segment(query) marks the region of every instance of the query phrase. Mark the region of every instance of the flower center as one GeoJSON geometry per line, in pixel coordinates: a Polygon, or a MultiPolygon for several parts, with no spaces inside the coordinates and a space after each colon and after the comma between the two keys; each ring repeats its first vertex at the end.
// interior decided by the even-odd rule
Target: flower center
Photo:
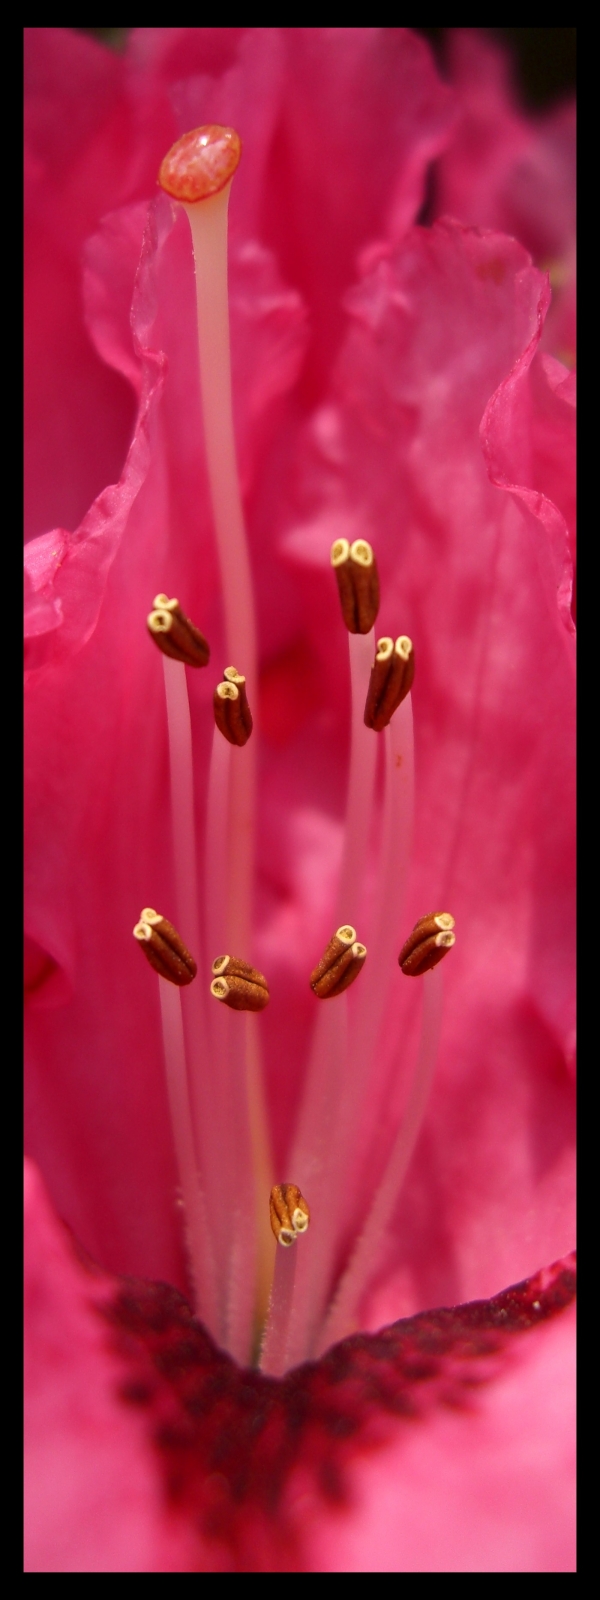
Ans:
{"type": "Polygon", "coordinates": [[[227,286],[227,212],[230,186],[242,146],[233,129],[195,129],[176,144],[161,165],[159,182],[186,209],[193,241],[204,440],[223,595],[227,653],[239,666],[225,668],[213,696],[215,724],[208,784],[203,891],[199,897],[191,729],[185,669],[207,666],[210,646],[178,601],[158,593],[147,621],[149,634],[162,651],[169,741],[177,928],[157,912],[143,912],[133,932],[159,976],[165,1062],[197,1312],[215,1338],[243,1364],[260,1356],[262,1368],[276,1374],[324,1348],[350,1329],[412,1153],[427,1102],[439,1033],[441,997],[437,964],[454,939],[452,918],[442,912],[421,920],[400,953],[404,975],[425,972],[422,1038],[407,1103],[376,1192],[356,1215],[353,1193],[357,1148],[388,996],[399,979],[397,960],[410,855],[413,811],[412,642],[406,635],[375,642],[373,629],[379,606],[379,577],[373,548],[365,538],[336,540],[330,555],[349,641],[352,723],[345,834],[337,902],[339,926],[309,978],[317,1006],[310,1059],[290,1157],[291,1183],[274,1183],[262,1073],[258,1013],[269,1003],[269,982],[251,963],[251,903],[254,866],[256,795],[256,639],[252,582],[237,469],[232,413],[227,286]],[[374,833],[377,867],[366,945],[356,935],[365,903],[365,876],[374,833]],[[381,818],[375,804],[378,753],[383,746],[383,802],[381,818]],[[293,1246],[309,1220],[312,1228],[299,1253],[293,1246]],[[341,1250],[349,1229],[354,1245],[341,1250]],[[192,983],[197,960],[201,978],[192,983]]]}

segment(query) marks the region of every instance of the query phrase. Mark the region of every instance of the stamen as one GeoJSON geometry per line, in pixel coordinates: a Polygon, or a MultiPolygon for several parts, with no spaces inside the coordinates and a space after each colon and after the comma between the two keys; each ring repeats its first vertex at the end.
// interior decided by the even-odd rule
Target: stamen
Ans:
{"type": "Polygon", "coordinates": [[[197,903],[198,886],[196,852],[193,764],[191,724],[185,667],[182,663],[163,656],[163,672],[167,713],[169,748],[171,795],[171,818],[178,919],[184,933],[196,950],[201,951],[197,903]]]}
{"type": "Polygon", "coordinates": [[[369,846],[372,818],[377,756],[377,741],[373,741],[364,725],[364,708],[372,664],[374,639],[372,632],[365,636],[348,634],[352,698],[351,744],[343,855],[338,890],[338,916],[350,913],[358,918],[361,908],[363,881],[369,846]]]}
{"type": "Polygon", "coordinates": [[[320,1354],[351,1330],[354,1317],[378,1256],[385,1231],[392,1214],[418,1138],[429,1097],[440,1033],[442,1009],[442,985],[440,972],[431,971],[423,979],[423,1007],[420,1043],[416,1068],[405,1111],[388,1160],[384,1175],[316,1345],[316,1355],[320,1354]]]}
{"type": "Polygon", "coordinates": [[[348,997],[342,994],[335,1007],[324,1006],[319,1009],[291,1161],[303,1187],[311,1194],[311,1209],[317,1222],[316,1249],[311,1250],[309,1259],[305,1253],[298,1266],[287,1340],[287,1362],[294,1366],[307,1358],[329,1283],[329,1270],[327,1264],[322,1284],[321,1228],[329,1232],[331,1212],[337,1209],[331,1206],[330,1155],[335,1143],[336,1124],[344,1099],[349,1056],[348,1033],[348,997]]]}
{"type": "Polygon", "coordinates": [[[366,540],[358,539],[351,544],[345,539],[337,539],[332,546],[330,560],[335,572],[340,597],[343,619],[350,633],[368,634],[373,627],[379,610],[380,599],[378,571],[372,547],[366,540]]]}
{"type": "Polygon", "coordinates": [[[214,712],[216,726],[230,744],[242,747],[246,744],[252,731],[253,723],[246,695],[245,678],[235,672],[234,668],[226,669],[226,673],[235,673],[235,679],[228,677],[217,686],[214,693],[214,712]]]}
{"type": "MultiPolygon", "coordinates": [[[[300,1263],[288,1354],[293,1362],[305,1360],[313,1351],[313,1339],[331,1289],[335,1256],[346,1224],[338,1209],[327,1204],[326,1194],[344,1192],[355,1183],[355,1153],[359,1126],[379,1116],[377,1068],[380,1060],[379,1035],[394,972],[409,866],[412,834],[414,770],[412,708],[409,694],[384,732],[386,758],[384,811],[376,879],[377,889],[369,937],[370,960],[357,995],[357,1006],[347,1045],[338,1028],[320,1042],[320,1053],[315,1049],[293,1157],[294,1168],[309,1187],[319,1227],[309,1271],[300,1263]],[[312,1149],[316,1159],[308,1160],[312,1149]]],[[[361,721],[361,736],[376,751],[377,741],[371,740],[361,721]]]]}
{"type": "MultiPolygon", "coordinates": [[[[198,882],[196,846],[193,761],[191,725],[185,665],[162,655],[168,730],[171,797],[171,822],[178,922],[186,939],[204,964],[204,947],[201,939],[198,912],[198,882]]],[[[221,1167],[216,1151],[214,1131],[218,1124],[220,1081],[206,1071],[208,1048],[206,1004],[202,985],[196,984],[187,990],[184,1003],[184,1022],[187,1032],[194,1142],[207,1204],[212,1260],[221,1259],[222,1206],[221,1167]]],[[[222,1329],[208,1321],[209,1330],[218,1338],[222,1329]]],[[[211,1304],[217,1302],[217,1285],[215,1281],[211,1304]]]]}
{"type": "Polygon", "coordinates": [[[265,977],[249,964],[231,956],[226,955],[215,959],[212,966],[214,976],[210,986],[210,991],[214,998],[220,1001],[233,1010],[255,1012],[264,1009],[269,1000],[269,990],[265,977]]]}
{"type": "Polygon", "coordinates": [[[147,626],[151,637],[163,654],[192,667],[202,667],[208,664],[210,656],[209,646],[203,635],[183,613],[177,599],[169,599],[165,594],[158,594],[153,601],[154,608],[147,618],[147,626]]]}
{"type": "Polygon", "coordinates": [[[191,983],[197,972],[196,963],[171,923],[152,908],[144,908],[132,932],[150,963],[159,974],[159,989],[167,1088],[175,1148],[185,1212],[188,1249],[198,1312],[212,1330],[218,1326],[215,1290],[215,1266],[205,1199],[198,1178],[189,1099],[180,987],[191,983]]]}
{"type": "Polygon", "coordinates": [[[171,923],[150,907],[141,912],[139,921],[133,929],[133,935],[140,944],[150,964],[162,978],[179,987],[185,986],[192,982],[197,972],[197,964],[171,923]]]}
{"type": "Polygon", "coordinates": [[[367,953],[366,946],[356,941],[356,930],[349,925],[344,925],[337,930],[329,943],[321,959],[311,974],[310,985],[317,997],[323,999],[339,995],[354,982],[362,969],[367,953]]]}
{"type": "Polygon", "coordinates": [[[419,920],[403,946],[397,960],[404,975],[421,976],[439,963],[447,952],[455,944],[454,919],[449,913],[428,914],[419,920]]]}
{"type": "Polygon", "coordinates": [[[272,1188],[270,1199],[270,1215],[273,1232],[278,1241],[284,1248],[276,1251],[273,1280],[260,1364],[263,1371],[274,1376],[282,1375],[289,1364],[289,1336],[296,1272],[296,1251],[289,1248],[295,1241],[299,1233],[306,1231],[310,1217],[309,1208],[297,1186],[287,1184],[272,1188]]]}
{"type": "MultiPolygon", "coordinates": [[[[212,1148],[217,1154],[220,1175],[221,1219],[225,1217],[222,1201],[223,1188],[241,1202],[240,1151],[251,1150],[244,1190],[245,1219],[240,1213],[241,1246],[238,1252],[229,1217],[219,1247],[220,1280],[226,1286],[220,1342],[234,1354],[239,1354],[231,1342],[248,1300],[248,1284],[256,1270],[255,1343],[266,1315],[273,1268],[273,1240],[265,1213],[264,1196],[272,1182],[267,1115],[264,1100],[262,1067],[256,1017],[246,1012],[241,1037],[239,1020],[235,1023],[230,1009],[221,1005],[209,1007],[210,1050],[206,1055],[203,1069],[218,1105],[210,1124],[212,1148]],[[253,1230],[248,1228],[248,1216],[254,1204],[256,1252],[250,1246],[253,1230]],[[206,1071],[207,1059],[212,1070],[206,1071]]],[[[235,753],[216,728],[213,739],[208,791],[205,863],[206,929],[209,948],[227,948],[231,928],[240,928],[238,886],[231,874],[231,855],[238,818],[230,799],[233,769],[248,760],[249,749],[235,753]]],[[[248,1360],[251,1353],[240,1330],[241,1359],[248,1360]]],[[[241,890],[242,910],[246,900],[241,890]]]]}
{"type": "Polygon", "coordinates": [[[184,1035],[180,992],[171,982],[159,977],[159,990],[168,1100],[183,1201],[189,1259],[198,1312],[211,1330],[219,1327],[215,1291],[216,1276],[205,1199],[197,1175],[187,1077],[184,1035]]]}
{"type": "Polygon", "coordinates": [[[379,640],[377,652],[371,674],[364,715],[365,725],[375,731],[382,731],[389,723],[394,713],[410,691],[414,678],[415,660],[412,642],[407,636],[400,636],[395,643],[388,636],[379,640]]]}
{"type": "Polygon", "coordinates": [[[336,1127],[336,1152],[330,1154],[337,1184],[349,1182],[359,1125],[364,1117],[367,1102],[377,1105],[377,1065],[381,1057],[379,1035],[390,991],[395,982],[395,957],[402,920],[407,885],[412,839],[414,795],[414,760],[412,706],[409,694],[384,732],[386,765],[383,817],[376,877],[376,890],[369,936],[370,961],[358,997],[357,1013],[351,1035],[342,1106],[336,1127]]]}
{"type": "Polygon", "coordinates": [[[275,1185],[270,1192],[270,1219],[272,1231],[279,1244],[287,1248],[295,1242],[297,1235],[306,1231],[310,1221],[310,1213],[309,1208],[298,1186],[291,1184],[275,1185]]]}

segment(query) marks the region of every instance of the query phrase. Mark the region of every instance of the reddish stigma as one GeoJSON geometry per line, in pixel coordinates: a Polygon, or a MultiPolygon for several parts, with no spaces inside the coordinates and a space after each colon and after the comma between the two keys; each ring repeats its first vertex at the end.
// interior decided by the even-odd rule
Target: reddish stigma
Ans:
{"type": "Polygon", "coordinates": [[[184,203],[192,203],[212,197],[224,189],[233,176],[239,163],[242,147],[240,137],[234,129],[217,125],[205,125],[190,131],[174,144],[165,157],[159,170],[158,182],[170,197],[184,203]]]}

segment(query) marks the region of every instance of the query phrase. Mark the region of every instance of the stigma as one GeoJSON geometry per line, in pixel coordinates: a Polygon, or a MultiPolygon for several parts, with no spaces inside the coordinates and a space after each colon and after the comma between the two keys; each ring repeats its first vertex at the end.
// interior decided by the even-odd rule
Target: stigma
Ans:
{"type": "Polygon", "coordinates": [[[222,191],[232,179],[240,161],[242,146],[241,138],[233,128],[216,125],[204,125],[188,132],[174,144],[164,158],[159,170],[158,183],[171,198],[183,203],[191,204],[208,199],[222,191]]]}

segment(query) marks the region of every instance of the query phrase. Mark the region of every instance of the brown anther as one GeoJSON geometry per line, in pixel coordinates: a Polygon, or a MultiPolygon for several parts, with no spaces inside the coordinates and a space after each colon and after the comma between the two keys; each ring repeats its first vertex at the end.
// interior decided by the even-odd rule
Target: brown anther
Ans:
{"type": "Polygon", "coordinates": [[[212,996],[232,1009],[256,1012],[262,1010],[268,1003],[270,997],[267,981],[263,975],[247,963],[231,956],[226,955],[215,959],[212,964],[213,979],[210,986],[212,996]]]}
{"type": "Polygon", "coordinates": [[[172,924],[152,908],[144,908],[140,914],[140,919],[133,930],[133,936],[140,944],[149,962],[159,975],[180,987],[187,985],[193,981],[197,972],[197,965],[172,924]]]}
{"type": "Polygon", "coordinates": [[[332,544],[330,560],[336,576],[344,621],[350,633],[368,634],[375,622],[380,604],[378,569],[371,545],[365,539],[357,539],[351,544],[345,538],[339,538],[332,544]]]}
{"type": "Polygon", "coordinates": [[[378,732],[383,730],[389,723],[393,714],[409,693],[414,679],[415,660],[412,642],[407,636],[401,636],[394,641],[389,636],[378,640],[376,657],[371,673],[365,708],[364,721],[366,726],[378,732]]]}
{"type": "Polygon", "coordinates": [[[310,985],[317,997],[323,999],[337,996],[354,982],[362,969],[367,953],[366,947],[357,941],[355,929],[349,925],[343,925],[338,929],[329,943],[320,961],[310,975],[310,985]]]}
{"type": "Polygon", "coordinates": [[[210,198],[224,189],[233,176],[239,163],[242,147],[240,137],[233,128],[216,125],[205,125],[189,131],[173,145],[163,160],[159,170],[158,183],[172,199],[189,204],[210,198]]]}
{"type": "Polygon", "coordinates": [[[245,677],[237,672],[236,667],[227,667],[224,673],[224,681],[218,684],[213,698],[215,721],[220,731],[229,742],[240,747],[244,746],[252,733],[253,723],[247,699],[245,677]]]}
{"type": "Polygon", "coordinates": [[[191,667],[202,667],[207,665],[210,657],[210,648],[204,636],[183,613],[177,599],[171,599],[163,593],[154,597],[153,609],[147,618],[147,626],[151,637],[162,653],[191,667]]]}
{"type": "Polygon", "coordinates": [[[455,935],[453,931],[455,924],[454,918],[448,913],[434,913],[421,918],[415,925],[412,932],[402,947],[398,960],[403,973],[410,976],[419,976],[434,967],[455,943],[455,935]]]}
{"type": "Polygon", "coordinates": [[[300,1190],[295,1184],[274,1185],[270,1195],[270,1218],[272,1230],[279,1244],[285,1247],[291,1246],[296,1240],[297,1236],[307,1230],[310,1219],[309,1207],[300,1190]]]}

